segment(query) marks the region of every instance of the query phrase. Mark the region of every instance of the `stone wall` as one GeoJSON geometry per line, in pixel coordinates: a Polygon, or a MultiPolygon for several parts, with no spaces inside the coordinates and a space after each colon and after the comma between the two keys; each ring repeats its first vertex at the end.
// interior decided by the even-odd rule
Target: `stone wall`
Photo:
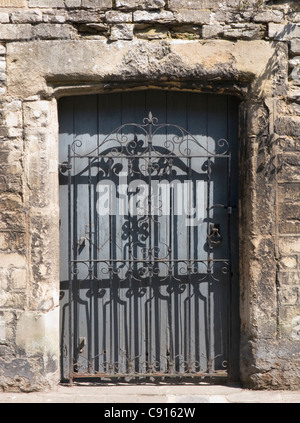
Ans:
{"type": "Polygon", "coordinates": [[[0,389],[28,391],[53,387],[59,382],[59,244],[57,156],[58,126],[56,101],[59,96],[138,87],[154,87],[232,94],[240,97],[240,290],[241,344],[240,377],[245,386],[256,388],[300,388],[300,288],[299,281],[300,259],[300,174],[299,170],[300,104],[300,8],[297,1],[226,0],[0,0],[0,309],[0,389]]]}

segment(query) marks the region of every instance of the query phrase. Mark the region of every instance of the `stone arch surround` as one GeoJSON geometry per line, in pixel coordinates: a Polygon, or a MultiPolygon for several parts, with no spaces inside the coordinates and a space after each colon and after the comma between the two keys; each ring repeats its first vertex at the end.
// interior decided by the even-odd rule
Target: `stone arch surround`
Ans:
{"type": "Polygon", "coordinates": [[[22,132],[22,148],[15,149],[20,158],[20,193],[11,205],[11,210],[20,225],[26,249],[1,255],[1,260],[5,261],[17,288],[14,301],[19,301],[18,311],[7,315],[2,326],[6,325],[6,359],[0,359],[0,384],[6,388],[29,390],[55,386],[59,381],[59,268],[58,133],[57,99],[66,95],[95,93],[126,89],[154,88],[192,90],[211,93],[236,95],[241,99],[240,114],[240,202],[239,207],[240,229],[240,292],[241,340],[240,379],[245,386],[254,388],[299,386],[299,340],[297,336],[295,317],[281,313],[279,290],[279,261],[282,247],[278,238],[278,198],[289,175],[289,168],[280,164],[280,155],[277,150],[278,138],[273,129],[276,124],[276,98],[280,98],[286,90],[287,48],[280,43],[256,40],[252,41],[140,41],[110,43],[102,40],[11,42],[7,48],[7,98],[11,98],[10,107],[19,117],[19,121],[13,128],[22,132]],[[20,275],[26,273],[26,282],[20,275]],[[285,332],[293,335],[284,337],[285,332]]]}

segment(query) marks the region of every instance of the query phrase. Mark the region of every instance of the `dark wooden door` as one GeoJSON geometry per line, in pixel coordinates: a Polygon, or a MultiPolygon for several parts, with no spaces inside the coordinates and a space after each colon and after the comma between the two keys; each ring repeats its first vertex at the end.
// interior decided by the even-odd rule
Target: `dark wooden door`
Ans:
{"type": "Polygon", "coordinates": [[[62,98],[59,103],[60,139],[61,277],[61,328],[62,374],[64,379],[87,377],[185,377],[227,375],[229,367],[238,358],[231,348],[233,321],[236,314],[237,270],[237,101],[232,97],[179,92],[153,91],[132,92],[62,98]]]}

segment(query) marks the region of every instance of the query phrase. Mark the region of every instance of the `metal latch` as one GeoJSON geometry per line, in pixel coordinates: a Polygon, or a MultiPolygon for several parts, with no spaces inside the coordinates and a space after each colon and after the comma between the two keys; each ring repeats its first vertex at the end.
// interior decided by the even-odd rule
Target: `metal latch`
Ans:
{"type": "Polygon", "coordinates": [[[221,235],[220,232],[220,224],[212,223],[210,223],[209,228],[208,239],[210,244],[217,245],[221,244],[222,240],[223,240],[221,235]]]}
{"type": "Polygon", "coordinates": [[[72,169],[72,165],[67,162],[63,162],[59,164],[59,171],[63,173],[64,173],[68,170],[72,169]]]}

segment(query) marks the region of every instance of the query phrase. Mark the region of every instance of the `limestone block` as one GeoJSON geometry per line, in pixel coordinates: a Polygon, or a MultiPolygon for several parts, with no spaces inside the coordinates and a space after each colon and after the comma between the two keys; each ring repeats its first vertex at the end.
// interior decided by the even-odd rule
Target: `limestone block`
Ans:
{"type": "Polygon", "coordinates": [[[2,342],[6,340],[6,322],[4,317],[2,316],[0,316],[0,343],[2,340],[2,342]]]}
{"type": "Polygon", "coordinates": [[[42,39],[67,39],[72,38],[72,34],[74,33],[74,29],[71,25],[65,24],[67,25],[41,23],[33,27],[33,35],[35,38],[42,39]]]}
{"type": "Polygon", "coordinates": [[[81,0],[65,0],[65,6],[68,8],[76,8],[81,6],[81,0]]]}
{"type": "Polygon", "coordinates": [[[300,234],[300,219],[299,221],[300,213],[300,204],[294,203],[284,203],[279,205],[279,215],[280,219],[279,226],[279,232],[282,234],[300,234]]]}
{"type": "Polygon", "coordinates": [[[43,19],[42,19],[44,23],[65,23],[67,19],[67,17],[63,10],[62,12],[54,13],[50,13],[48,12],[43,14],[43,19]]]}
{"type": "Polygon", "coordinates": [[[299,171],[300,165],[300,160],[299,155],[287,154],[283,155],[279,155],[278,158],[279,165],[278,174],[278,180],[281,182],[291,181],[298,182],[300,181],[300,175],[299,171]]]}
{"type": "Polygon", "coordinates": [[[2,56],[2,58],[0,55],[0,82],[4,83],[5,81],[6,83],[6,58],[2,56]]]}
{"type": "Polygon", "coordinates": [[[214,0],[169,0],[169,7],[171,10],[190,9],[200,9],[215,8],[219,8],[219,3],[214,0]]]}
{"type": "Polygon", "coordinates": [[[173,13],[168,11],[156,12],[141,11],[137,11],[133,13],[133,18],[134,22],[145,22],[149,23],[158,22],[170,22],[175,21],[175,18],[173,13]]]}
{"type": "Polygon", "coordinates": [[[7,13],[0,13],[0,23],[8,23],[10,22],[9,18],[9,14],[7,13]]]}
{"type": "Polygon", "coordinates": [[[289,77],[293,84],[293,85],[298,86],[300,86],[300,64],[296,66],[295,66],[291,73],[290,73],[289,77]]]}
{"type": "Polygon", "coordinates": [[[168,34],[168,29],[164,27],[154,27],[156,28],[151,27],[150,28],[146,28],[136,31],[136,36],[139,38],[146,39],[150,40],[167,38],[168,34]]]}
{"type": "Polygon", "coordinates": [[[202,37],[205,39],[215,38],[224,32],[224,26],[218,25],[204,25],[202,29],[202,37]]]}
{"type": "Polygon", "coordinates": [[[142,9],[153,10],[158,9],[162,9],[165,5],[165,0],[116,0],[116,8],[133,9],[137,8],[142,9]]]}
{"type": "Polygon", "coordinates": [[[210,20],[210,12],[208,11],[197,11],[197,12],[190,10],[181,10],[177,12],[175,12],[175,14],[176,20],[180,23],[204,24],[209,24],[210,20]]]}
{"type": "Polygon", "coordinates": [[[263,11],[258,11],[254,13],[253,20],[255,22],[264,22],[269,23],[267,22],[281,23],[283,20],[283,12],[282,12],[278,10],[265,10],[263,11]]]}
{"type": "MultiPolygon", "coordinates": [[[[71,78],[99,81],[125,73],[130,77],[131,74],[136,77],[137,72],[145,78],[161,78],[163,72],[171,78],[195,78],[196,74],[198,79],[212,75],[214,79],[232,80],[233,74],[237,78],[241,75],[251,80],[262,76],[255,85],[256,90],[263,90],[264,95],[269,95],[269,90],[273,89],[273,74],[270,60],[276,60],[276,46],[266,41],[241,41],[233,42],[221,40],[201,43],[190,41],[172,41],[162,45],[159,41],[145,42],[140,40],[129,43],[119,42],[110,43],[100,40],[87,40],[73,41],[72,40],[53,41],[22,43],[8,43],[7,48],[7,89],[8,95],[22,96],[26,98],[42,91],[49,91],[45,81],[46,77],[54,78],[63,75],[67,79],[71,78]],[[28,85],[28,74],[33,82],[28,85]]],[[[132,29],[131,24],[121,24],[129,25],[127,35],[124,26],[118,29],[127,37],[132,37],[132,29]]]]}
{"type": "Polygon", "coordinates": [[[12,127],[21,127],[22,125],[22,112],[20,111],[6,111],[8,112],[4,113],[3,124],[11,128],[12,127]]]}
{"type": "Polygon", "coordinates": [[[287,255],[292,255],[296,253],[299,253],[300,249],[300,238],[298,237],[289,236],[279,237],[279,248],[280,254],[287,255]]]}
{"type": "MultiPolygon", "coordinates": [[[[280,267],[284,269],[296,269],[298,264],[297,256],[295,255],[293,256],[282,256],[280,262],[280,267]]],[[[280,278],[280,282],[281,281],[282,273],[279,274],[280,278]]],[[[290,272],[287,274],[290,275],[290,272]]]]}
{"type": "Polygon", "coordinates": [[[300,38],[297,38],[292,40],[291,39],[290,48],[291,53],[296,54],[300,54],[300,38]]]}
{"type": "Polygon", "coordinates": [[[27,283],[26,276],[26,270],[25,268],[19,269],[20,268],[12,270],[11,276],[11,280],[12,288],[16,290],[21,289],[21,290],[25,288],[27,283]]]}
{"type": "Polygon", "coordinates": [[[224,28],[224,36],[237,39],[256,39],[260,38],[260,35],[261,29],[260,25],[254,24],[244,24],[240,23],[242,24],[233,24],[224,28]]]}
{"type": "Polygon", "coordinates": [[[275,130],[277,134],[281,135],[294,136],[299,137],[300,135],[300,117],[296,116],[283,116],[278,118],[277,118],[275,122],[275,130]]]}
{"type": "Polygon", "coordinates": [[[4,24],[0,25],[0,40],[6,41],[15,40],[13,41],[19,40],[23,40],[30,39],[32,36],[32,28],[30,24],[4,24]]]}
{"type": "Polygon", "coordinates": [[[59,353],[58,349],[59,343],[59,309],[55,307],[55,309],[46,313],[42,313],[30,311],[25,311],[20,317],[17,323],[16,334],[16,343],[19,348],[24,351],[27,356],[35,355],[36,354],[41,355],[48,354],[57,358],[59,353]]]}
{"type": "Polygon", "coordinates": [[[27,2],[26,0],[0,0],[0,7],[25,7],[27,2]]]}
{"type": "Polygon", "coordinates": [[[49,122],[49,101],[33,101],[31,102],[25,102],[23,107],[24,119],[24,123],[25,127],[34,127],[32,128],[41,127],[47,127],[49,122]]]}
{"type": "Polygon", "coordinates": [[[294,182],[296,183],[291,182],[289,183],[280,184],[278,193],[280,202],[281,201],[300,201],[300,183],[294,182]]]}
{"type": "Polygon", "coordinates": [[[104,13],[102,14],[97,11],[89,10],[72,10],[74,11],[69,11],[66,18],[66,21],[70,22],[79,23],[95,23],[100,22],[102,21],[104,17],[104,13]]]}
{"type": "Polygon", "coordinates": [[[297,316],[293,318],[292,323],[292,331],[291,335],[294,340],[300,341],[300,316],[297,316]]]}
{"type": "Polygon", "coordinates": [[[107,11],[105,15],[106,21],[110,23],[128,23],[132,22],[132,13],[126,13],[115,11],[107,11]]]}
{"type": "Polygon", "coordinates": [[[82,0],[82,7],[87,8],[100,8],[105,9],[112,8],[112,0],[82,0]]]}
{"type": "Polygon", "coordinates": [[[42,22],[43,18],[42,12],[39,10],[24,10],[22,11],[16,11],[11,14],[11,19],[12,23],[17,23],[15,24],[22,23],[33,23],[42,22]]]}
{"type": "Polygon", "coordinates": [[[288,17],[288,21],[289,19],[291,22],[296,23],[300,22],[300,12],[296,12],[292,13],[287,16],[288,17]]]}
{"type": "Polygon", "coordinates": [[[0,261],[1,265],[3,268],[16,267],[26,267],[26,256],[21,254],[15,253],[10,253],[4,254],[6,253],[0,253],[0,261]]]}
{"type": "Polygon", "coordinates": [[[133,33],[134,25],[130,24],[118,24],[114,26],[113,26],[111,30],[111,32],[110,39],[114,41],[121,40],[132,40],[133,38],[133,33]]]}
{"type": "Polygon", "coordinates": [[[269,26],[269,37],[276,40],[287,41],[291,40],[295,38],[300,38],[300,25],[298,24],[294,24],[290,23],[285,25],[285,24],[270,23],[269,26]]]}
{"type": "Polygon", "coordinates": [[[64,8],[65,6],[64,0],[29,0],[29,7],[49,8],[64,8]]]}

